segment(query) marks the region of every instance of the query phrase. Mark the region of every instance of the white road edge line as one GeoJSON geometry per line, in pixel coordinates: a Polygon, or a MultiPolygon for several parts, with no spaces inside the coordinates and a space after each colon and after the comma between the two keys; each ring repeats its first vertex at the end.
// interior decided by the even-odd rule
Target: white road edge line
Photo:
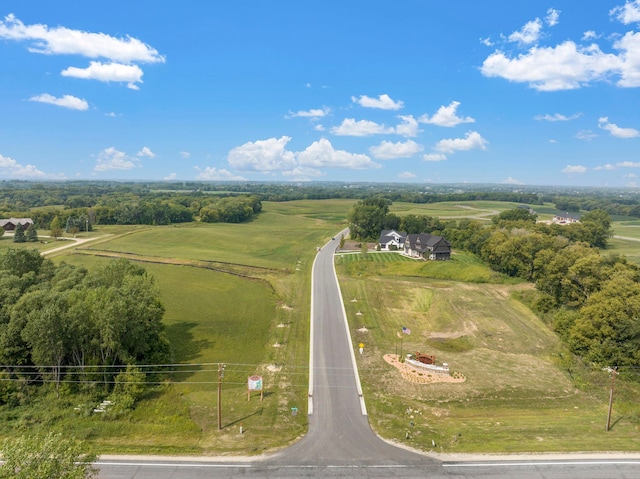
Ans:
{"type": "Polygon", "coordinates": [[[143,467],[169,467],[192,468],[251,468],[256,467],[256,465],[250,464],[234,464],[236,463],[221,464],[188,463],[159,463],[155,464],[151,463],[118,462],[117,462],[99,461],[92,464],[98,466],[102,465],[111,466],[120,466],[143,467]]]}
{"type": "Polygon", "coordinates": [[[564,461],[551,461],[529,462],[509,462],[506,459],[504,462],[486,463],[442,463],[441,467],[520,467],[543,466],[576,465],[640,465],[640,461],[633,461],[615,460],[609,461],[605,460],[601,461],[574,461],[570,460],[564,461]]]}
{"type": "Polygon", "coordinates": [[[310,313],[310,338],[309,361],[309,378],[308,401],[308,415],[313,415],[313,396],[314,374],[314,319],[314,277],[316,262],[320,252],[319,250],[314,259],[312,267],[311,290],[310,313]]]}
{"type": "MultiPolygon", "coordinates": [[[[335,254],[332,261],[332,266],[335,279],[339,294],[340,302],[343,314],[343,319],[350,348],[350,352],[355,380],[361,408],[362,415],[367,416],[367,411],[364,399],[357,365],[354,349],[347,318],[346,310],[344,304],[335,266],[335,254]]],[[[339,234],[344,235],[347,230],[344,230],[339,234]]]]}

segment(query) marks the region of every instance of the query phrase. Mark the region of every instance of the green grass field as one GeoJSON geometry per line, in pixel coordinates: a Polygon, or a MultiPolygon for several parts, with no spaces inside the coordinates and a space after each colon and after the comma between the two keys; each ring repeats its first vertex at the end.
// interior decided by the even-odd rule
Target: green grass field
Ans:
{"type": "MultiPolygon", "coordinates": [[[[129,417],[108,420],[98,415],[78,414],[64,396],[58,401],[53,394],[43,394],[29,410],[0,408],[0,436],[43,428],[63,431],[95,443],[102,452],[189,454],[257,454],[286,445],[304,433],[307,423],[307,410],[310,271],[316,249],[344,227],[343,202],[317,202],[318,209],[310,208],[310,202],[267,203],[258,219],[246,225],[192,224],[169,227],[96,226],[90,235],[107,237],[57,254],[53,260],[94,268],[110,260],[103,255],[122,255],[137,261],[157,279],[166,311],[164,321],[175,354],[174,361],[190,367],[176,367],[180,372],[167,376],[168,384],[153,388],[129,417]],[[252,374],[262,374],[266,392],[262,403],[257,392],[247,401],[246,380],[252,374]],[[217,363],[226,363],[222,392],[222,431],[217,430],[217,363]],[[291,407],[298,407],[301,413],[292,417],[291,407]],[[210,265],[234,274],[207,269],[210,265]],[[239,436],[240,424],[246,433],[239,436]]],[[[81,411],[91,410],[88,397],[81,411]]]]}
{"type": "MultiPolygon", "coordinates": [[[[379,274],[375,264],[366,259],[359,262],[370,267],[358,272],[351,266],[358,263],[355,257],[349,263],[341,259],[338,263],[339,276],[354,343],[364,342],[367,351],[358,361],[372,427],[383,437],[420,449],[441,452],[517,452],[617,450],[636,451],[640,448],[640,407],[637,401],[640,391],[637,385],[624,384],[624,398],[620,397],[616,412],[616,425],[608,434],[604,431],[607,403],[607,375],[601,372],[588,390],[578,388],[559,365],[563,348],[553,333],[525,307],[513,298],[514,292],[531,290],[530,284],[490,284],[479,279],[475,282],[459,281],[469,273],[452,262],[442,264],[451,266],[457,281],[446,281],[426,270],[419,276],[399,270],[393,275],[379,274]],[[437,361],[448,363],[452,371],[467,378],[463,383],[414,384],[403,379],[398,371],[383,360],[384,354],[416,353],[436,354],[437,361]],[[411,335],[399,334],[402,327],[410,328],[411,335]]],[[[405,261],[399,261],[391,264],[405,266],[405,261]]]]}
{"type": "MultiPolygon", "coordinates": [[[[214,454],[258,454],[284,446],[302,435],[307,428],[306,401],[308,378],[309,299],[311,267],[317,248],[346,226],[345,216],[355,201],[347,200],[264,202],[264,212],[248,224],[189,224],[164,227],[97,226],[89,235],[102,238],[55,255],[54,259],[94,268],[119,255],[136,260],[157,279],[166,311],[164,322],[175,353],[174,362],[191,366],[167,377],[167,383],[153,387],[130,416],[109,419],[90,414],[91,403],[76,404],[48,393],[36,398],[30,410],[0,408],[0,437],[42,429],[61,431],[95,443],[103,453],[214,454]],[[258,373],[264,376],[266,395],[261,403],[256,392],[247,402],[246,377],[258,373]],[[227,363],[222,389],[222,431],[217,430],[217,363],[227,363]],[[300,408],[295,418],[290,407],[300,408]]],[[[457,252],[449,262],[417,262],[395,253],[340,254],[336,260],[353,340],[367,344],[359,364],[371,426],[382,436],[420,449],[447,452],[484,452],[640,450],[640,413],[637,387],[620,380],[616,396],[613,430],[604,434],[608,379],[605,373],[592,375],[589,390],[569,378],[568,371],[560,366],[561,345],[549,329],[514,297],[531,291],[531,286],[494,273],[473,255],[457,252]],[[465,383],[419,385],[402,381],[397,370],[386,363],[382,356],[400,352],[432,353],[466,378],[465,383]],[[396,338],[402,325],[411,329],[411,334],[396,338]]],[[[494,213],[517,205],[497,202],[468,202],[424,205],[393,204],[392,212],[490,219],[494,213]]],[[[611,252],[624,252],[640,259],[640,243],[612,240],[611,252]]],[[[616,234],[632,236],[634,224],[615,222],[616,234]]],[[[15,246],[7,237],[0,239],[0,248],[15,246]]]]}

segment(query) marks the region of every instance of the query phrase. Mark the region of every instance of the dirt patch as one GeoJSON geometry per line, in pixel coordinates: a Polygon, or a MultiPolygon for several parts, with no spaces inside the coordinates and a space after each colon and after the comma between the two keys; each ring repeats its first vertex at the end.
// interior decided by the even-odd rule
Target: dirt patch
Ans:
{"type": "MultiPolygon", "coordinates": [[[[362,242],[350,240],[346,240],[342,248],[340,248],[340,251],[358,251],[358,252],[362,250],[362,242]]],[[[377,243],[367,243],[368,250],[375,250],[377,243]]]]}
{"type": "Polygon", "coordinates": [[[446,374],[430,373],[426,371],[419,371],[415,367],[399,361],[398,355],[394,354],[384,354],[384,360],[389,364],[397,368],[400,372],[402,378],[410,382],[419,384],[440,383],[462,383],[467,379],[463,376],[457,373],[455,377],[446,374]]]}

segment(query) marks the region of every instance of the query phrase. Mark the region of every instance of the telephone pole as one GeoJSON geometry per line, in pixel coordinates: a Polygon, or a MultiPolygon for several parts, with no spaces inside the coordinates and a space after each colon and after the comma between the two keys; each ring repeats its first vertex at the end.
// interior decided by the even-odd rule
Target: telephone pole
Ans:
{"type": "Polygon", "coordinates": [[[610,425],[612,410],[613,398],[614,392],[615,378],[617,374],[617,367],[607,369],[611,372],[612,378],[610,393],[609,402],[607,421],[606,427],[606,431],[610,431],[610,425]]]}
{"type": "Polygon", "coordinates": [[[221,404],[221,390],[222,380],[224,376],[224,371],[225,365],[219,362],[218,367],[218,392],[217,396],[218,400],[218,430],[222,430],[222,425],[221,404]]]}

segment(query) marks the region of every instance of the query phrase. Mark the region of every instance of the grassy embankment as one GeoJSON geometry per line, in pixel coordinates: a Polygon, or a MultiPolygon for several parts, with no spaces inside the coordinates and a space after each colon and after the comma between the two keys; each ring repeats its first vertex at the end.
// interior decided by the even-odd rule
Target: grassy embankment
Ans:
{"type": "MultiPolygon", "coordinates": [[[[612,431],[605,432],[610,381],[606,372],[569,371],[564,360],[567,352],[552,331],[515,298],[522,294],[530,294],[533,286],[508,279],[491,271],[473,256],[455,253],[451,262],[414,262],[393,253],[371,253],[344,256],[336,260],[354,343],[362,342],[367,346],[359,365],[372,426],[383,437],[421,449],[444,452],[640,451],[640,408],[637,401],[640,391],[637,385],[618,381],[612,431]],[[398,371],[383,360],[383,355],[398,353],[400,348],[405,352],[435,354],[439,362],[447,362],[452,370],[465,376],[464,383],[414,384],[403,379],[398,371]],[[402,344],[397,335],[403,326],[411,330],[411,335],[402,335],[402,344]]],[[[437,205],[425,205],[425,213],[434,216],[455,216],[456,206],[448,205],[440,212],[437,205]]],[[[468,215],[476,206],[469,204],[462,215],[468,215]]],[[[499,209],[497,205],[484,204],[481,209],[499,209]]],[[[420,214],[421,208],[412,204],[411,213],[420,214]]]]}
{"type": "MultiPolygon", "coordinates": [[[[176,369],[190,371],[169,375],[171,385],[154,388],[139,404],[131,415],[123,418],[111,418],[75,412],[77,402],[91,399],[65,395],[59,400],[48,394],[35,399],[30,409],[0,407],[0,435],[5,436],[40,429],[59,430],[93,442],[101,452],[196,454],[255,454],[288,444],[306,431],[306,404],[308,357],[310,270],[317,248],[343,227],[342,221],[351,204],[340,201],[318,202],[266,203],[262,214],[249,224],[194,224],[166,227],[97,227],[92,236],[113,235],[106,238],[57,254],[54,259],[93,268],[116,256],[123,256],[141,263],[158,281],[166,311],[164,322],[175,353],[174,362],[194,366],[176,369]],[[264,402],[256,392],[247,402],[247,375],[263,374],[265,385],[264,402]],[[226,362],[222,391],[222,431],[217,430],[217,365],[226,362]],[[301,412],[293,418],[290,408],[296,406],[301,412]],[[238,433],[241,424],[245,434],[238,433]]],[[[4,238],[2,247],[12,247],[16,245],[4,238]]],[[[92,405],[83,404],[82,411],[90,411],[92,405]]]]}

